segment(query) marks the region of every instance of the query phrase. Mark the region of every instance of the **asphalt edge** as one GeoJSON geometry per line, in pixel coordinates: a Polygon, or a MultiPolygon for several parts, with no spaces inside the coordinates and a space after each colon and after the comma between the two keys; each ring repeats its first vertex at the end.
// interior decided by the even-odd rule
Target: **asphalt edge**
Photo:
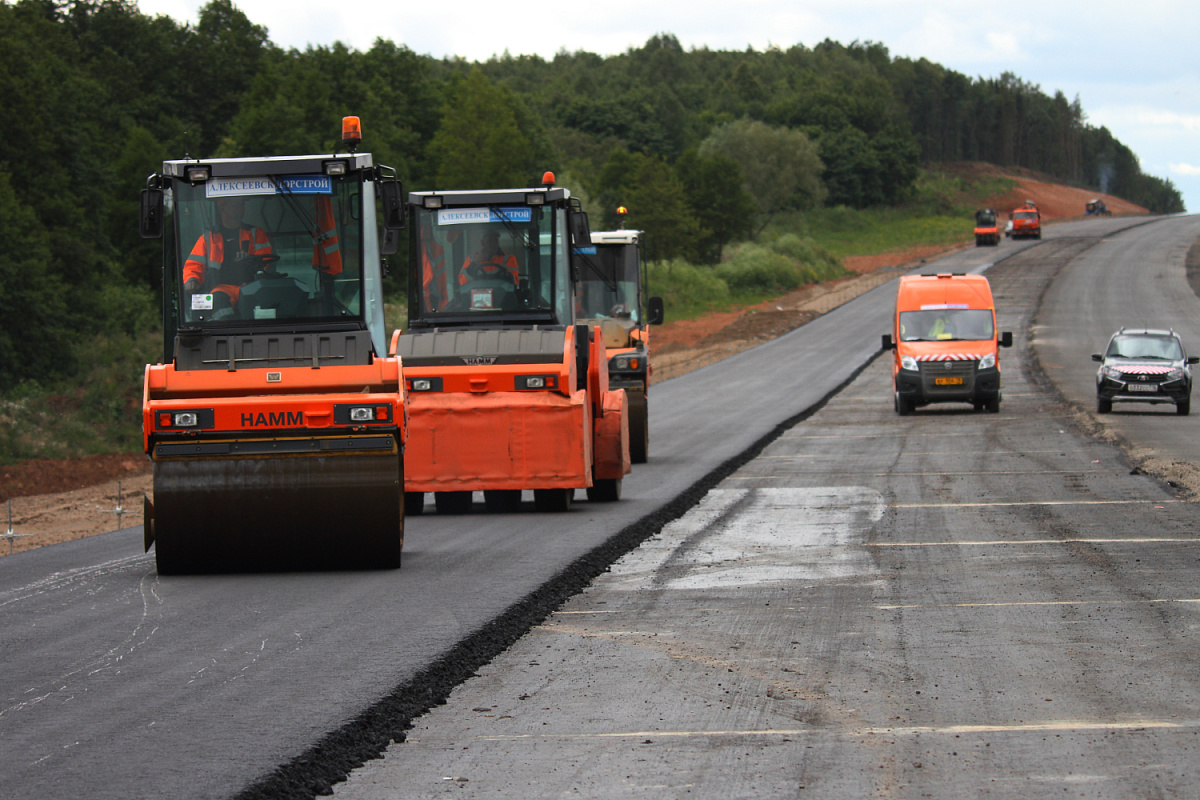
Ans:
{"type": "Polygon", "coordinates": [[[338,729],[324,735],[316,744],[234,795],[237,800],[303,800],[332,794],[334,785],[345,780],[352,771],[381,756],[390,745],[402,742],[414,719],[445,702],[454,688],[476,674],[476,670],[495,658],[608,569],[620,557],[633,550],[696,505],[712,488],[762,453],[777,438],[816,413],[860,376],[885,351],[877,350],[822,398],[782,421],[740,453],[717,466],[665,505],[633,522],[571,563],[557,574],[449,650],[442,657],[338,729]]]}

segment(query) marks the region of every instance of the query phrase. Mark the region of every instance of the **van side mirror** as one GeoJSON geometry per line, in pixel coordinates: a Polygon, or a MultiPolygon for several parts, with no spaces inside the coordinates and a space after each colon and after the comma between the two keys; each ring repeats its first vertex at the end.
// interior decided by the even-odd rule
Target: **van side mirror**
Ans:
{"type": "Polygon", "coordinates": [[[164,193],[162,189],[156,188],[148,188],[141,191],[140,217],[139,228],[141,237],[145,239],[157,239],[162,237],[164,225],[164,193]]]}
{"type": "Polygon", "coordinates": [[[896,348],[892,338],[891,334],[884,334],[881,338],[881,345],[882,349],[886,350],[890,350],[896,348]]]}
{"type": "Polygon", "coordinates": [[[1013,343],[1012,331],[1007,331],[1002,333],[998,344],[1002,347],[1011,347],[1013,343]]]}
{"type": "Polygon", "coordinates": [[[662,324],[665,318],[665,309],[663,299],[658,296],[648,297],[648,304],[647,323],[653,325],[662,324]]]}

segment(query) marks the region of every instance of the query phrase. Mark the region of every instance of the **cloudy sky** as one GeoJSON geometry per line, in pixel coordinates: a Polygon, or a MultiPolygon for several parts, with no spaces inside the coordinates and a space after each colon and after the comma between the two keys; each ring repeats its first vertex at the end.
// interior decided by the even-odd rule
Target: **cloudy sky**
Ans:
{"type": "MultiPolygon", "coordinates": [[[[370,0],[336,3],[326,0],[235,0],[235,4],[255,23],[267,27],[271,42],[288,49],[342,42],[355,49],[367,50],[376,38],[385,38],[421,54],[481,61],[500,54],[538,54],[548,59],[561,50],[613,55],[641,45],[656,33],[672,33],[684,47],[735,50],[814,45],[827,38],[846,44],[856,40],[883,43],[894,56],[923,57],[971,77],[997,77],[1007,70],[1051,95],[1060,90],[1070,99],[1079,97],[1090,125],[1105,126],[1140,158],[1144,172],[1173,181],[1191,212],[1200,212],[1200,7],[1195,0],[1112,0],[973,3],[947,0],[658,0],[520,4],[490,0],[452,0],[448,2],[403,2],[370,0]]],[[[203,0],[138,0],[141,12],[194,23],[203,0]]]]}

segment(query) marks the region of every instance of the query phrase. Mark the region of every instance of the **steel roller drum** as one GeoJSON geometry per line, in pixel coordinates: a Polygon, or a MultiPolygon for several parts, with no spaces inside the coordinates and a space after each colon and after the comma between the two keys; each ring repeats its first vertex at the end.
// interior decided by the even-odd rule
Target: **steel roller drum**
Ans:
{"type": "Polygon", "coordinates": [[[330,569],[399,568],[403,541],[403,468],[400,453],[298,455],[285,457],[211,457],[163,459],[154,463],[154,498],[147,547],[153,537],[159,574],[330,569]]]}

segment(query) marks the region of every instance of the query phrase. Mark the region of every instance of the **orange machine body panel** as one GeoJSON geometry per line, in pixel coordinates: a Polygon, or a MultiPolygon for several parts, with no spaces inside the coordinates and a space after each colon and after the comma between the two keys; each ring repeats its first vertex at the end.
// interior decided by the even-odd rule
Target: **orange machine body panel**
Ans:
{"type": "Polygon", "coordinates": [[[400,376],[399,358],[381,358],[366,366],[327,366],[316,369],[258,369],[178,371],[171,365],[150,365],[146,366],[143,408],[144,449],[149,453],[156,438],[210,438],[216,435],[246,436],[316,434],[329,435],[341,430],[352,433],[395,431],[401,445],[406,437],[405,392],[400,376]],[[373,409],[373,420],[365,422],[338,421],[338,406],[365,406],[373,409]],[[200,424],[187,430],[173,424],[173,412],[194,410],[206,413],[200,424]]]}
{"type": "Polygon", "coordinates": [[[624,417],[625,391],[608,391],[605,348],[602,339],[591,340],[586,389],[576,389],[574,328],[567,328],[562,356],[557,363],[442,366],[405,366],[404,377],[408,387],[435,380],[436,391],[411,390],[406,398],[410,422],[405,464],[405,491],[413,492],[478,491],[522,489],[587,488],[598,478],[620,477],[628,473],[628,422],[624,417]],[[531,375],[543,380],[540,388],[515,388],[531,375]],[[602,474],[593,474],[592,463],[601,471],[600,454],[606,456],[602,474]],[[615,450],[617,465],[611,464],[615,450]]]}

